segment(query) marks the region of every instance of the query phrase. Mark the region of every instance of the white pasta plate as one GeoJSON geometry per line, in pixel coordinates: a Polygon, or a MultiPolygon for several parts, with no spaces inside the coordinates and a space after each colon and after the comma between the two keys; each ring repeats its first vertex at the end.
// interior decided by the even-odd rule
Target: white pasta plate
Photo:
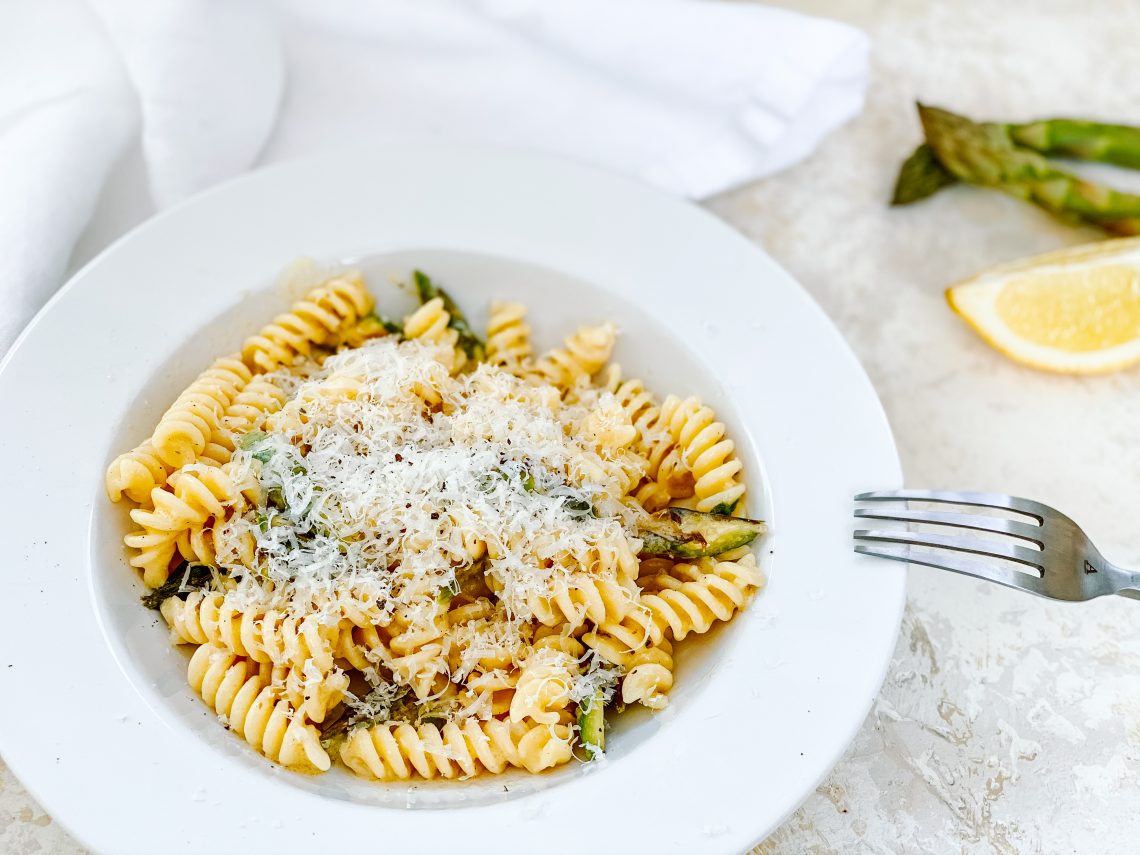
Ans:
{"type": "Polygon", "coordinates": [[[0,741],[4,759],[43,806],[78,839],[99,852],[366,851],[721,853],[745,851],[785,819],[837,761],[870,709],[895,643],[904,596],[903,570],[858,559],[850,550],[850,499],[859,490],[897,485],[902,476],[889,428],[872,387],[842,338],[803,290],[761,250],[700,209],[619,177],[544,156],[492,148],[386,147],[287,164],[241,178],[153,219],[103,253],[75,276],[32,322],[0,366],[0,412],[4,413],[6,462],[0,532],[5,548],[5,617],[0,623],[0,741]],[[300,284],[276,274],[295,256],[357,265],[390,315],[409,311],[415,303],[387,282],[420,267],[444,284],[478,326],[493,298],[525,302],[538,344],[552,344],[580,323],[613,320],[621,331],[614,359],[660,394],[701,395],[727,424],[745,468],[750,514],[766,520],[770,531],[754,547],[767,584],[733,621],[679,647],[670,706],[657,713],[627,711],[616,719],[601,762],[574,762],[540,775],[513,773],[455,781],[375,783],[338,770],[307,777],[275,767],[222,727],[185,683],[186,653],[169,645],[163,621],[138,603],[144,588],[125,560],[126,510],[105,500],[102,472],[113,455],[143,438],[169,403],[201,369],[298,297],[300,284]]]}

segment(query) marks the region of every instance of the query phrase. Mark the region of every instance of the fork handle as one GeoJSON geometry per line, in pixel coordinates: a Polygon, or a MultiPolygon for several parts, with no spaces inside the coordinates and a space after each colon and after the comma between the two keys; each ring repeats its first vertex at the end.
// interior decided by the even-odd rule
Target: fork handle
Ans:
{"type": "Polygon", "coordinates": [[[1114,592],[1127,598],[1140,600],[1140,574],[1110,563],[1105,569],[1111,571],[1110,579],[1114,576],[1120,587],[1114,592]]]}

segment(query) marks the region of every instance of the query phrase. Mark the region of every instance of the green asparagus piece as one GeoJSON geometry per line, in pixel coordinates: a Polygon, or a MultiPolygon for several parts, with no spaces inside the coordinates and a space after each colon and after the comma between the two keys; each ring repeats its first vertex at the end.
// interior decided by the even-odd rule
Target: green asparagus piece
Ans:
{"type": "Polygon", "coordinates": [[[413,270],[413,279],[417,294],[421,304],[438,297],[442,299],[445,310],[449,313],[450,319],[449,326],[459,334],[458,344],[468,357],[481,362],[486,356],[486,345],[475,333],[462,312],[448,293],[434,284],[430,277],[418,270],[413,270]]]}
{"type": "MultiPolygon", "coordinates": [[[[1054,118],[1025,123],[978,123],[982,127],[1005,132],[1013,144],[1048,156],[1063,157],[1140,169],[1140,127],[1061,118],[1054,118]]],[[[943,166],[927,143],[922,143],[900,168],[891,205],[904,205],[919,201],[958,181],[956,177],[943,166]]]]}
{"type": "Polygon", "coordinates": [[[604,714],[604,695],[600,689],[590,697],[582,700],[578,708],[578,721],[581,740],[589,760],[594,760],[604,756],[605,731],[604,714]]]}
{"type": "Polygon", "coordinates": [[[1020,124],[1006,125],[1010,138],[1018,145],[1032,149],[1044,155],[1107,163],[1140,170],[1140,128],[1129,126],[1059,118],[1020,124]]]}
{"type": "Polygon", "coordinates": [[[958,179],[974,184],[994,188],[1033,203],[1062,219],[1087,223],[1114,234],[1133,235],[1140,234],[1140,196],[1121,192],[1077,177],[1054,167],[1041,154],[1016,146],[1006,126],[979,124],[947,111],[919,104],[918,109],[928,143],[941,164],[958,179]]]}
{"type": "Polygon", "coordinates": [[[401,335],[403,331],[402,325],[387,318],[374,311],[361,318],[357,325],[361,332],[370,337],[375,335],[386,334],[392,334],[401,335]]]}
{"type": "Polygon", "coordinates": [[[643,540],[641,553],[689,559],[717,555],[746,545],[766,531],[766,525],[761,521],[671,507],[654,514],[639,523],[639,533],[643,540]]]}
{"type": "Polygon", "coordinates": [[[189,564],[184,562],[171,572],[166,582],[141,597],[141,601],[145,607],[156,610],[160,608],[163,601],[172,596],[178,596],[185,599],[186,594],[180,592],[184,584],[189,588],[195,589],[204,587],[212,580],[214,571],[210,566],[196,563],[189,564]]]}
{"type": "Polygon", "coordinates": [[[890,204],[896,206],[910,204],[930,196],[947,186],[958,183],[958,179],[941,164],[928,144],[920,144],[901,167],[890,204]]]}

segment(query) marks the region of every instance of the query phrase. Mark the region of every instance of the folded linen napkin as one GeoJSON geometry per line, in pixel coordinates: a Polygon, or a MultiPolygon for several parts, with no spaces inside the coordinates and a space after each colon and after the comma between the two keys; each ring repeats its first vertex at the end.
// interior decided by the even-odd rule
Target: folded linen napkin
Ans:
{"type": "Polygon", "coordinates": [[[345,140],[498,142],[563,153],[636,176],[674,192],[699,199],[785,167],[808,155],[823,137],[862,109],[869,48],[864,34],[845,25],[753,4],[683,0],[379,0],[364,4],[350,0],[279,0],[44,0],[0,5],[0,237],[0,353],[60,283],[73,245],[90,219],[111,169],[120,158],[141,150],[154,207],[158,209],[256,164],[312,152],[345,140]]]}

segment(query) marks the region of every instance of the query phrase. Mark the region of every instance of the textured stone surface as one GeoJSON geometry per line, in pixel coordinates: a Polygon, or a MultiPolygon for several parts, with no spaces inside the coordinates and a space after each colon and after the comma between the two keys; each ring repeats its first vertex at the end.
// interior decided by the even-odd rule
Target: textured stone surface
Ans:
{"type": "MultiPolygon", "coordinates": [[[[974,116],[1012,119],[1064,113],[1140,123],[1140,77],[1126,47],[1140,36],[1140,7],[1114,3],[891,0],[811,5],[864,25],[874,38],[874,69],[866,112],[799,168],[713,202],[713,210],[763,244],[817,298],[859,355],[882,399],[898,442],[908,486],[993,490],[1036,497],[1072,515],[1112,559],[1140,567],[1135,511],[1140,501],[1140,445],[1131,438],[1140,425],[1140,373],[1085,379],[1048,376],[1015,366],[988,349],[945,307],[943,286],[1000,261],[1098,237],[1098,233],[1067,228],[1015,200],[971,188],[952,189],[910,209],[885,208],[897,165],[918,139],[914,99],[947,106],[974,116]]],[[[876,705],[852,747],[816,793],[757,851],[770,855],[842,852],[1083,853],[1136,851],[1140,820],[1135,804],[1140,760],[1140,615],[1134,602],[1117,599],[1082,605],[1057,604],[918,567],[909,572],[909,602],[895,657],[876,705]]]]}
{"type": "MultiPolygon", "coordinates": [[[[1120,0],[942,0],[788,0],[784,5],[844,18],[865,27],[874,39],[874,67],[867,110],[805,163],[787,172],[711,202],[710,209],[769,249],[820,302],[856,350],[882,397],[899,443],[908,485],[1007,491],[1039,498],[1075,516],[1111,558],[1140,567],[1140,541],[1134,521],[1140,493],[1140,371],[1089,380],[1047,376],[1016,367],[987,349],[947,310],[941,293],[945,285],[996,262],[1098,236],[1062,226],[1009,198],[968,188],[954,189],[911,209],[889,210],[885,205],[898,163],[919,139],[912,103],[917,97],[979,117],[1020,118],[1062,113],[1140,122],[1140,75],[1133,52],[1140,38],[1140,7],[1120,0]]],[[[1067,607],[925,569],[910,574],[909,604],[895,657],[878,702],[850,750],[807,802],[756,851],[771,855],[842,852],[1135,852],[1140,826],[1136,797],[1140,771],[1140,604],[1122,600],[1067,607]]],[[[0,853],[81,852],[0,764],[0,853]]],[[[85,257],[139,217],[137,185],[109,197],[79,253],[85,257]]]]}

